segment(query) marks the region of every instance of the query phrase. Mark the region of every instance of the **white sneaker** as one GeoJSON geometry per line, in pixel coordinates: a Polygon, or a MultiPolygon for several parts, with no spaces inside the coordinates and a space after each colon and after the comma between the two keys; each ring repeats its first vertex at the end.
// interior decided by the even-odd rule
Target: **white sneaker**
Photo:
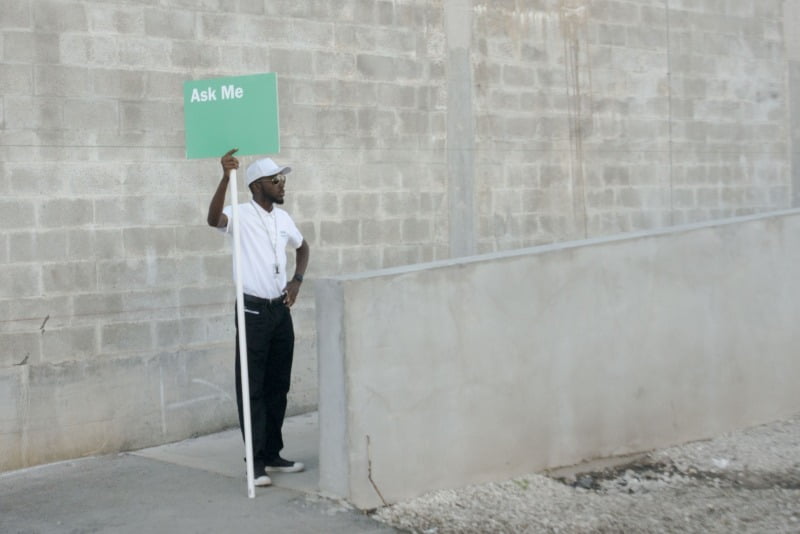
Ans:
{"type": "Polygon", "coordinates": [[[260,475],[257,474],[255,475],[254,484],[257,487],[264,487],[271,486],[272,482],[269,476],[265,473],[260,475]]]}

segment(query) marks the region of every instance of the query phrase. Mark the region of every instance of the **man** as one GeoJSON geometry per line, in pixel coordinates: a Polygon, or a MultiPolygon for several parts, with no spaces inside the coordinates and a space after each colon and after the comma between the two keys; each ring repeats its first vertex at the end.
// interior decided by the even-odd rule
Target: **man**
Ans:
{"type": "MultiPolygon", "coordinates": [[[[207,223],[230,235],[234,224],[239,224],[241,246],[240,259],[244,300],[255,481],[255,486],[267,486],[272,484],[267,472],[298,472],[304,469],[303,463],[286,460],[279,455],[283,447],[282,428],[290,383],[294,343],[293,325],[290,310],[297,297],[309,259],[309,247],[288,213],[276,206],[284,203],[286,175],[292,171],[289,166],[279,166],[269,158],[261,159],[248,166],[246,180],[253,199],[238,206],[238,220],[232,220],[232,206],[223,207],[231,170],[239,167],[239,160],[233,154],[239,149],[232,149],[221,158],[223,176],[210,202],[207,223]],[[286,266],[286,246],[296,248],[295,273],[287,283],[286,266]]],[[[244,434],[244,425],[237,321],[235,376],[240,427],[244,434]]]]}

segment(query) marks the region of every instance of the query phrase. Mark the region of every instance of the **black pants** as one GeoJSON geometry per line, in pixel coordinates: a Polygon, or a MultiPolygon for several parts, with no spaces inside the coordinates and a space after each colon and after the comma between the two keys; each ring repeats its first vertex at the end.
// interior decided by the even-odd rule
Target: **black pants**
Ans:
{"type": "MultiPolygon", "coordinates": [[[[244,295],[248,366],[250,405],[254,463],[257,467],[276,457],[283,448],[282,429],[287,403],[287,396],[290,386],[294,341],[293,323],[289,309],[283,304],[282,299],[267,300],[244,295]]],[[[238,323],[237,319],[236,356],[235,370],[237,399],[240,427],[244,437],[244,421],[239,353],[238,323]]]]}

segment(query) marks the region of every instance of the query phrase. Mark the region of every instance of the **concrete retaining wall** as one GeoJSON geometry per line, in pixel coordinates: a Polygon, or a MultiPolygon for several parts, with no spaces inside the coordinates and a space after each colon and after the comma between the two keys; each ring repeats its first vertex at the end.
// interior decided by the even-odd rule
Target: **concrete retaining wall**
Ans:
{"type": "Polygon", "coordinates": [[[318,348],[320,376],[321,488],[366,509],[387,502],[410,498],[426,491],[498,479],[595,458],[625,454],[712,436],[725,431],[770,420],[800,411],[800,334],[795,324],[800,312],[800,211],[606,239],[599,239],[322,280],[317,285],[318,348]]]}

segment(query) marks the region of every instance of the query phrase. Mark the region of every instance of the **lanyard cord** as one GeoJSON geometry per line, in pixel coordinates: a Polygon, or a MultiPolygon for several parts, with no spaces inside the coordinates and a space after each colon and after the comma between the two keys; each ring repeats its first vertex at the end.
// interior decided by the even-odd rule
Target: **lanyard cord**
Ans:
{"type": "Polygon", "coordinates": [[[250,201],[253,205],[263,225],[273,252],[275,264],[274,265],[274,273],[277,277],[279,270],[277,250],[277,214],[269,214],[273,220],[274,224],[274,240],[272,233],[271,235],[266,222],[262,213],[263,209],[252,199],[250,201]]]}

